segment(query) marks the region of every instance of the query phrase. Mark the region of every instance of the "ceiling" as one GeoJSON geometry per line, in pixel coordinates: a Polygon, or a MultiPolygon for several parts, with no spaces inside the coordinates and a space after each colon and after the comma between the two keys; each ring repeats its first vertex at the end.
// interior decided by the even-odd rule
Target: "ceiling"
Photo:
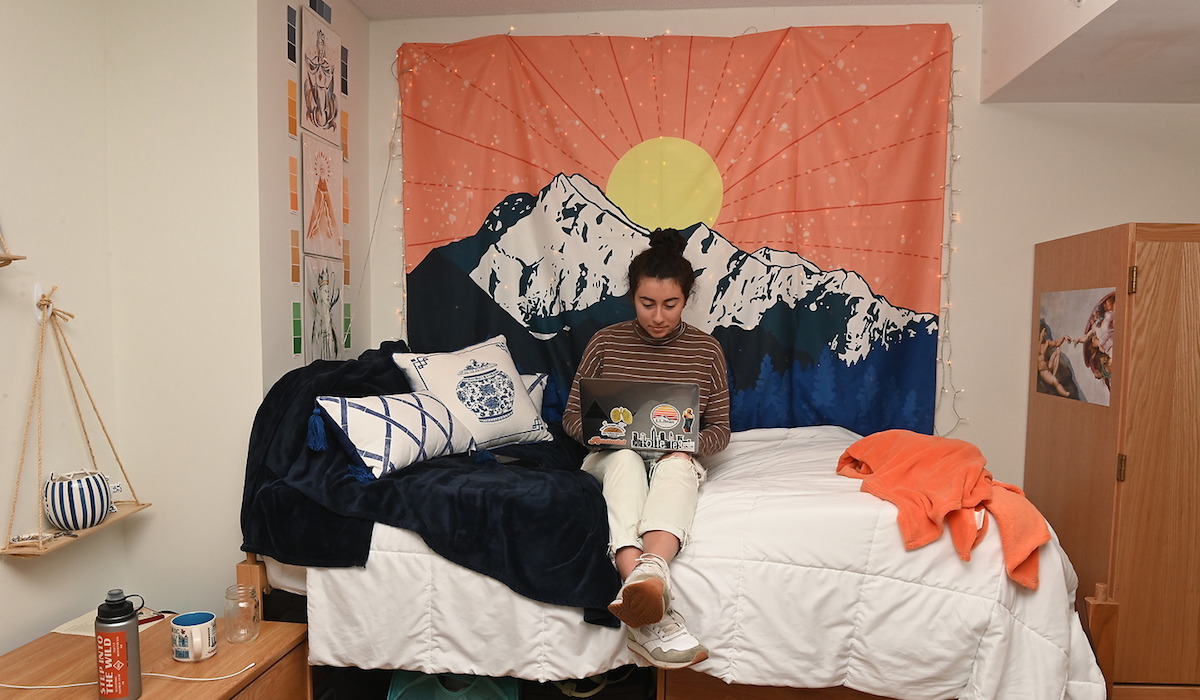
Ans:
{"type": "Polygon", "coordinates": [[[994,92],[989,102],[1059,102],[1200,103],[1200,0],[1119,0],[1098,16],[1058,45],[1032,66],[994,92]]]}
{"type": "MultiPolygon", "coordinates": [[[[1200,104],[1200,0],[1120,0],[987,98],[989,102],[1084,102],[1200,104]]],[[[658,0],[430,0],[351,0],[369,20],[387,20],[462,16],[593,11],[662,10],[810,5],[953,4],[979,5],[1002,0],[777,0],[658,0]]]]}
{"type": "Polygon", "coordinates": [[[369,20],[406,19],[452,16],[503,15],[514,14],[597,11],[660,10],[781,6],[877,5],[885,4],[980,4],[982,0],[791,0],[776,2],[769,0],[351,0],[369,20]]]}

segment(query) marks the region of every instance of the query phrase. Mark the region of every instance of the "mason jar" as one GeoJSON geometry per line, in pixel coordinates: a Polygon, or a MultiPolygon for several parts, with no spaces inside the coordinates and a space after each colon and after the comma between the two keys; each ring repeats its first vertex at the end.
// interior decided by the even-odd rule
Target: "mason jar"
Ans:
{"type": "Polygon", "coordinates": [[[260,604],[254,587],[246,585],[232,585],[227,588],[225,594],[225,635],[229,642],[234,643],[249,642],[258,637],[261,617],[260,604]]]}

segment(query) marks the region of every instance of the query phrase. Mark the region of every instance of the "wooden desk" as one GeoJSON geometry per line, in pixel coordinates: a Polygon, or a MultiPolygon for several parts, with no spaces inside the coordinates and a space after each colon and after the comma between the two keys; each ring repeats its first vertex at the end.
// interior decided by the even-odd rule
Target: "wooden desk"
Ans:
{"type": "MultiPolygon", "coordinates": [[[[176,662],[171,656],[170,625],[164,620],[141,631],[142,700],[312,700],[310,669],[307,660],[307,627],[303,624],[263,621],[259,637],[250,643],[230,643],[223,636],[223,619],[218,618],[219,649],[213,657],[197,663],[176,662]],[[145,675],[155,673],[191,678],[211,678],[236,673],[252,662],[255,666],[234,677],[219,681],[185,681],[145,675]]],[[[90,682],[89,686],[59,689],[27,690],[0,688],[0,700],[95,700],[98,696],[94,637],[50,633],[0,657],[0,683],[15,685],[55,685],[90,682]]]]}

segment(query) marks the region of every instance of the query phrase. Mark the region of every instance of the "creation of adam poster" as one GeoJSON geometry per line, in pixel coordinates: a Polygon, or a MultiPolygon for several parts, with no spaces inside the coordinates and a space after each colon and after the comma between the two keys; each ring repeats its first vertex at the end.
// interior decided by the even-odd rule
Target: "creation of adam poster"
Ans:
{"type": "Polygon", "coordinates": [[[1114,338],[1117,321],[1115,288],[1098,288],[1043,293],[1040,298],[1040,307],[1036,364],[1038,392],[1105,406],[1110,404],[1114,338]]]}

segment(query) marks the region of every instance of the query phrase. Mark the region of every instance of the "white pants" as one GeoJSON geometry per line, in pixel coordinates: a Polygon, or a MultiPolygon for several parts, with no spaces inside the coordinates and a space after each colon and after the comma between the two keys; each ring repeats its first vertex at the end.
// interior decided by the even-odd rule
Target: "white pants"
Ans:
{"type": "Polygon", "coordinates": [[[583,460],[582,469],[602,482],[610,529],[610,551],[614,553],[625,547],[632,546],[642,549],[642,533],[658,530],[669,532],[679,539],[681,548],[687,544],[696,507],[699,487],[704,480],[705,470],[698,462],[676,457],[655,462],[646,460],[634,450],[593,451],[583,460]]]}

